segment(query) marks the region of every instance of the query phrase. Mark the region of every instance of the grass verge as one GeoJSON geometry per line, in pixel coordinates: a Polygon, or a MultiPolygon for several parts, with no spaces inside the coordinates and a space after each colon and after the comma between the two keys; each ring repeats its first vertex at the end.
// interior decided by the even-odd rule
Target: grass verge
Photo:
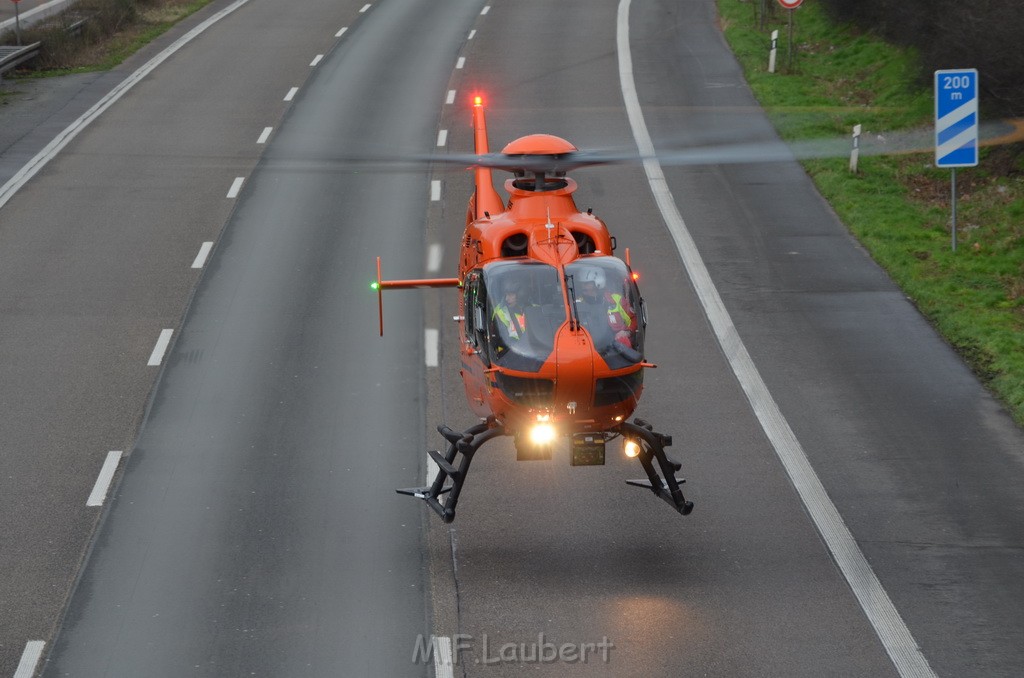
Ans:
{"type": "MultiPolygon", "coordinates": [[[[1024,145],[1018,144],[982,149],[980,166],[958,170],[958,252],[950,251],[950,171],[935,169],[933,153],[862,157],[857,175],[849,173],[848,158],[806,161],[803,166],[846,225],[981,379],[1005,403],[1016,420],[1024,425],[1024,145]]],[[[864,136],[932,126],[933,96],[929,82],[922,78],[913,54],[848,26],[833,25],[815,3],[806,3],[795,12],[794,61],[789,67],[786,12],[777,8],[762,31],[750,0],[717,0],[724,34],[745,71],[748,82],[781,135],[787,140],[849,136],[854,124],[862,124],[864,136]],[[778,74],[767,73],[769,34],[774,29],[780,30],[778,74]]]]}
{"type": "Polygon", "coordinates": [[[23,31],[23,40],[26,44],[38,41],[42,43],[41,55],[25,67],[12,74],[17,78],[51,77],[69,74],[107,70],[114,68],[141,48],[164,33],[183,19],[209,4],[212,0],[80,0],[72,10],[23,31]],[[70,35],[67,28],[82,18],[88,18],[77,33],[70,35]]]}

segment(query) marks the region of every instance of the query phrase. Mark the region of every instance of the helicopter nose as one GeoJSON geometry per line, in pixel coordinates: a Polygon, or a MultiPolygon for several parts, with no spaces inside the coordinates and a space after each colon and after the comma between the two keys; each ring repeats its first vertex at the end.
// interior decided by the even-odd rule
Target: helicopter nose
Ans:
{"type": "Polygon", "coordinates": [[[593,401],[594,377],[594,355],[592,341],[585,332],[572,332],[567,324],[561,328],[556,338],[556,374],[554,396],[554,412],[559,416],[585,414],[589,410],[593,401]]]}

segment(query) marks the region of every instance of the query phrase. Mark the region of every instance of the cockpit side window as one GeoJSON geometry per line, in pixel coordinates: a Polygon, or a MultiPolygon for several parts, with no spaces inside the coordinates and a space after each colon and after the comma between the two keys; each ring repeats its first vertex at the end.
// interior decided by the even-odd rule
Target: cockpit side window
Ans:
{"type": "Polygon", "coordinates": [[[477,270],[466,276],[463,296],[464,338],[467,343],[479,352],[486,364],[487,362],[487,348],[489,328],[486,318],[486,295],[481,276],[477,270]]]}

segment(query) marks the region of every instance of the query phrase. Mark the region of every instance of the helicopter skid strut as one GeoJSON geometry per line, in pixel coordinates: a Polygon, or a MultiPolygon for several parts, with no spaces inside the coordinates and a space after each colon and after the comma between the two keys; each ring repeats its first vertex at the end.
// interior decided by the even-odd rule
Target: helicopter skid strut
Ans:
{"type": "Polygon", "coordinates": [[[422,499],[441,517],[444,523],[451,523],[454,519],[457,502],[474,454],[486,442],[505,433],[504,428],[485,422],[472,427],[460,433],[444,425],[437,426],[437,430],[449,443],[444,455],[435,450],[429,450],[428,454],[438,466],[438,471],[431,485],[417,488],[398,489],[396,492],[422,499]],[[461,459],[457,468],[455,465],[456,457],[461,454],[461,459]],[[450,478],[452,482],[446,487],[446,480],[450,478]]]}
{"type": "Polygon", "coordinates": [[[681,464],[670,458],[666,453],[664,448],[672,444],[671,436],[654,432],[652,426],[642,419],[636,418],[633,423],[625,422],[620,425],[623,434],[636,440],[641,448],[638,458],[648,477],[647,479],[627,480],[628,485],[649,489],[681,514],[688,515],[694,508],[693,502],[686,500],[679,486],[686,481],[675,477],[675,473],[681,470],[681,464]],[[661,473],[661,477],[653,465],[656,460],[661,473]]]}
{"type": "MultiPolygon", "coordinates": [[[[397,493],[422,499],[446,523],[453,523],[457,503],[474,455],[484,443],[507,433],[502,426],[485,421],[460,433],[442,424],[436,429],[448,442],[446,453],[430,449],[427,453],[439,468],[431,485],[413,488],[397,489],[397,493]],[[456,457],[461,457],[456,467],[456,457]]],[[[641,449],[637,456],[647,475],[647,479],[627,480],[626,484],[649,489],[681,514],[687,516],[695,505],[683,496],[680,485],[686,481],[675,476],[682,465],[668,457],[664,448],[671,445],[671,436],[654,432],[653,427],[642,419],[635,419],[634,423],[624,422],[620,427],[622,434],[636,441],[641,449]]]]}

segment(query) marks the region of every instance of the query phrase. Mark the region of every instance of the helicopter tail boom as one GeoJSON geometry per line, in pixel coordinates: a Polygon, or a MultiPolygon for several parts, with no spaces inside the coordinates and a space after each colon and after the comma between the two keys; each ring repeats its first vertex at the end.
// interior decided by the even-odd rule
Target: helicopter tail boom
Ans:
{"type": "MultiPolygon", "coordinates": [[[[483,219],[487,214],[496,215],[504,211],[504,204],[494,187],[490,168],[478,165],[475,169],[475,196],[471,204],[474,212],[473,219],[483,219]]],[[[473,115],[474,139],[474,152],[480,155],[487,155],[489,151],[489,146],[482,98],[478,96],[474,98],[473,115]]]]}

